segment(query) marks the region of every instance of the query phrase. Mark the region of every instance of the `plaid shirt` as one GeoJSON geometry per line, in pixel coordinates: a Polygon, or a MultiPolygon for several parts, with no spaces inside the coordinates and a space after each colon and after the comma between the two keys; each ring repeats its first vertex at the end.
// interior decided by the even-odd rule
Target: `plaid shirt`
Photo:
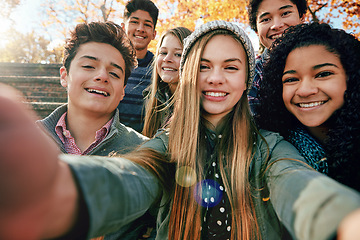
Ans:
{"type": "Polygon", "coordinates": [[[248,98],[251,110],[255,116],[255,106],[260,103],[259,102],[258,95],[263,77],[263,69],[264,63],[268,60],[269,56],[268,49],[265,49],[265,50],[261,55],[257,56],[255,66],[255,72],[254,79],[251,86],[250,90],[248,94],[248,98]]]}
{"type": "Polygon", "coordinates": [[[110,129],[111,123],[112,125],[113,118],[112,118],[101,128],[97,131],[96,130],[95,140],[83,153],[76,144],[75,140],[71,135],[70,131],[66,129],[66,123],[65,119],[66,119],[67,112],[65,112],[60,118],[55,128],[56,133],[64,145],[65,151],[69,154],[82,155],[86,155],[100,143],[107,135],[110,129]]]}

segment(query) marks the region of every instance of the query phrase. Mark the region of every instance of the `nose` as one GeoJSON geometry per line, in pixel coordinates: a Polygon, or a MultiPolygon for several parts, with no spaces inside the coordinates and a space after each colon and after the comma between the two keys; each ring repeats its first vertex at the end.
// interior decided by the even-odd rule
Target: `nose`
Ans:
{"type": "Polygon", "coordinates": [[[207,81],[209,84],[216,85],[223,84],[225,80],[225,77],[223,71],[219,68],[214,68],[211,72],[210,71],[207,80],[207,81]]]}
{"type": "Polygon", "coordinates": [[[301,81],[296,91],[296,94],[301,97],[307,97],[316,94],[318,92],[318,88],[317,87],[311,79],[309,79],[301,81]]]}
{"type": "Polygon", "coordinates": [[[282,19],[278,17],[276,17],[273,19],[273,23],[271,27],[272,30],[277,30],[281,29],[284,25],[284,23],[282,19]]]}
{"type": "Polygon", "coordinates": [[[145,28],[143,23],[139,23],[137,26],[137,31],[144,32],[144,30],[145,28]]]}
{"type": "Polygon", "coordinates": [[[171,54],[170,53],[166,54],[166,55],[163,59],[164,62],[172,62],[173,60],[173,58],[171,54]]]}
{"type": "Polygon", "coordinates": [[[107,70],[103,68],[100,68],[97,72],[97,74],[95,80],[98,81],[102,81],[107,83],[109,80],[109,75],[107,70]]]}

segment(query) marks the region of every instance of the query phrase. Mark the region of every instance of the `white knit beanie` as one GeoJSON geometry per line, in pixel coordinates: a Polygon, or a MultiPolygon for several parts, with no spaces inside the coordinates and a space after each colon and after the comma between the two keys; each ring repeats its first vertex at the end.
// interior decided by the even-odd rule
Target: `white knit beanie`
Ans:
{"type": "Polygon", "coordinates": [[[216,20],[214,21],[208,22],[195,29],[195,31],[187,37],[184,41],[184,47],[181,59],[180,66],[180,72],[182,72],[185,61],[190,50],[198,39],[205,34],[214,30],[222,29],[227,30],[233,33],[240,41],[242,43],[247,55],[248,59],[249,67],[249,71],[247,85],[248,89],[250,88],[253,80],[255,67],[255,56],[253,47],[250,39],[243,29],[239,27],[239,25],[235,23],[231,23],[226,21],[220,20],[216,20]]]}

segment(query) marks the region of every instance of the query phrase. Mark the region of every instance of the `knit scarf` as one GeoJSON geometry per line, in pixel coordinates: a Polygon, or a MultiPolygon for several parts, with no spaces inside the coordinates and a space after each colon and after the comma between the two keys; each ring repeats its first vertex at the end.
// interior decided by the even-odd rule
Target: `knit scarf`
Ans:
{"type": "Polygon", "coordinates": [[[308,164],[316,170],[322,173],[328,174],[328,165],[326,155],[323,146],[313,137],[310,134],[306,129],[299,127],[294,130],[291,130],[287,140],[296,147],[300,154],[304,157],[308,164]]]}

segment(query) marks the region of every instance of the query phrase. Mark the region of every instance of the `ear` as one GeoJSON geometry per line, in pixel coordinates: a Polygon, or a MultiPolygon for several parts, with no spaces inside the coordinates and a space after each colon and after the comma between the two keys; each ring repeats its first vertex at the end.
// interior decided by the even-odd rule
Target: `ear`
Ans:
{"type": "Polygon", "coordinates": [[[154,40],[156,36],[157,33],[156,30],[154,30],[152,40],[154,40]]]}
{"type": "Polygon", "coordinates": [[[123,23],[121,23],[121,26],[124,31],[125,31],[125,24],[123,23]]]}
{"type": "Polygon", "coordinates": [[[125,92],[126,84],[123,88],[123,90],[121,94],[120,103],[122,101],[125,95],[125,92]]]}
{"type": "Polygon", "coordinates": [[[67,71],[65,67],[63,65],[60,69],[60,81],[61,85],[65,88],[67,88],[68,85],[67,80],[67,71]]]}
{"type": "Polygon", "coordinates": [[[126,86],[125,84],[123,88],[122,99],[123,99],[125,95],[125,90],[126,86]]]}

